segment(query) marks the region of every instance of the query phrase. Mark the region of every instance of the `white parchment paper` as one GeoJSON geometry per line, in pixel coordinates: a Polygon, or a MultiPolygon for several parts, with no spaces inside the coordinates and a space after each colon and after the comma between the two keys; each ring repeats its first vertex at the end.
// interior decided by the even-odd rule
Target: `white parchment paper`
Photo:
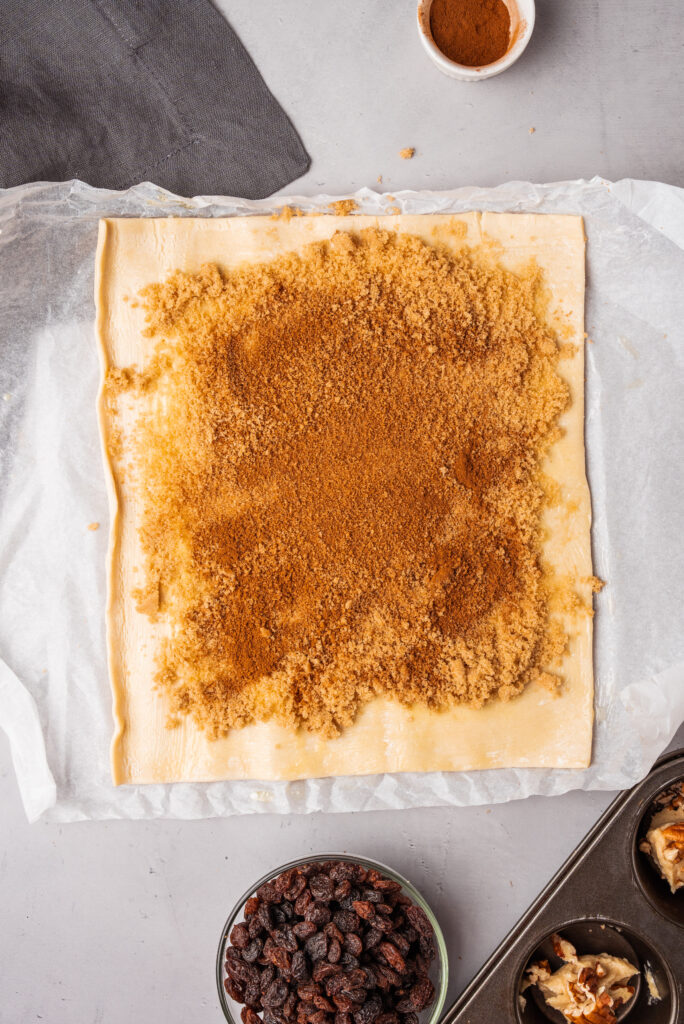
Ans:
{"type": "Polygon", "coordinates": [[[593,762],[589,770],[509,770],[339,778],[289,783],[238,782],[112,787],[109,774],[111,702],[105,657],[104,610],[108,514],[95,412],[99,371],[93,333],[93,283],[97,220],[103,216],[211,216],[271,212],[288,203],[310,210],[324,209],[335,196],[293,197],[255,202],[215,197],[180,199],[148,183],[120,192],[93,189],[80,182],[32,184],[0,192],[0,725],[7,732],[27,816],[65,822],[87,818],[174,816],[188,818],[251,812],[341,811],[503,801],[533,794],[559,794],[573,788],[626,788],[643,776],[684,718],[684,191],[655,182],[593,180],[542,185],[514,182],[492,189],[466,188],[447,193],[405,192],[389,198],[364,189],[355,196],[362,212],[457,212],[475,210],[582,213],[588,239],[587,332],[587,452],[594,513],[593,542],[596,573],[609,582],[598,599],[595,636],[596,726],[593,762]]]}

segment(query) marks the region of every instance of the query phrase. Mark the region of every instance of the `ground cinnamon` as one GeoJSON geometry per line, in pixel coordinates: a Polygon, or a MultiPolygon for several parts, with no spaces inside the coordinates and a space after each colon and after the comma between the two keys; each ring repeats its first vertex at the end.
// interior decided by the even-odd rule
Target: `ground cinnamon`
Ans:
{"type": "Polygon", "coordinates": [[[509,699],[533,679],[554,681],[542,668],[564,649],[563,631],[550,618],[540,556],[540,458],[556,435],[556,420],[568,401],[567,388],[555,371],[559,347],[539,316],[539,272],[516,275],[462,251],[458,255],[410,236],[369,229],[309,245],[300,252],[225,273],[213,265],[148,288],[143,297],[156,352],[143,369],[109,380],[114,395],[122,387],[146,409],[136,423],[131,483],[144,508],[141,533],[145,562],[139,609],[169,623],[168,638],[159,654],[157,681],[176,713],[188,713],[213,736],[268,717],[333,736],[352,721],[363,704],[379,694],[436,707],[509,699]]]}
{"type": "Polygon", "coordinates": [[[430,10],[430,29],[435,44],[449,59],[463,65],[475,67],[485,66],[498,60],[507,52],[510,35],[510,14],[504,0],[433,0],[430,10]]]}

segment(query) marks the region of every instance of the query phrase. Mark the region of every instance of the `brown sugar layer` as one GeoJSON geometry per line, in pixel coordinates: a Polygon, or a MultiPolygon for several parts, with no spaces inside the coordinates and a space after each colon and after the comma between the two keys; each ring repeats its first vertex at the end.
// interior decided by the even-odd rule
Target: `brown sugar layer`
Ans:
{"type": "Polygon", "coordinates": [[[512,698],[534,679],[552,687],[557,680],[548,670],[565,650],[565,635],[550,611],[551,582],[541,563],[542,457],[558,435],[557,419],[569,402],[567,387],[555,370],[560,348],[544,320],[540,274],[533,266],[516,276],[477,251],[455,254],[407,235],[368,229],[308,245],[304,251],[225,273],[211,264],[195,275],[178,273],[142,292],[155,353],[146,365],[109,375],[109,401],[131,390],[142,400],[129,472],[143,501],[141,537],[145,558],[138,608],[168,625],[157,660],[157,683],[175,714],[189,714],[213,737],[264,718],[333,736],[352,721],[361,705],[379,694],[435,708],[512,698]]]}

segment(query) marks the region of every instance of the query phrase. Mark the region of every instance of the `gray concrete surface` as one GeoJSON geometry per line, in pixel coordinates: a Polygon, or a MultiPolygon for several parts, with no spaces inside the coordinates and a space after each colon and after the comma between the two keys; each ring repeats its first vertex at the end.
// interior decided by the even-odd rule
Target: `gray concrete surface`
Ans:
{"type": "MultiPolygon", "coordinates": [[[[86,823],[66,827],[25,824],[4,738],[0,741],[0,1023],[117,1024],[142,1021],[169,1024],[217,1024],[221,1018],[214,990],[213,960],[222,923],[235,898],[263,871],[288,858],[326,849],[364,852],[392,864],[411,877],[433,903],[442,922],[451,954],[450,998],[456,995],[608,803],[611,793],[577,793],[492,807],[285,818],[270,816],[194,822],[86,823]]],[[[290,190],[344,192],[375,183],[381,173],[384,188],[443,188],[516,179],[546,181],[595,175],[646,177],[684,185],[684,134],[681,129],[684,6],[674,0],[538,0],[538,24],[530,47],[515,68],[490,82],[470,86],[448,80],[427,60],[416,38],[414,0],[217,0],[301,132],[313,160],[311,171],[290,190]],[[415,145],[415,159],[402,162],[397,151],[415,145]]]]}

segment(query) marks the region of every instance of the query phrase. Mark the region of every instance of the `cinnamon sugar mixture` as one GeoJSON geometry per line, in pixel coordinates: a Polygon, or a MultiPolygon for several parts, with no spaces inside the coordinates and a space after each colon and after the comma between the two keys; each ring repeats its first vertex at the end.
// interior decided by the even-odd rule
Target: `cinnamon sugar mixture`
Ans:
{"type": "Polygon", "coordinates": [[[111,374],[111,401],[123,390],[136,395],[144,409],[136,425],[131,478],[144,504],[141,529],[145,582],[138,594],[140,608],[170,626],[158,657],[157,685],[168,695],[174,713],[189,714],[213,736],[267,717],[332,737],[352,721],[364,703],[379,694],[436,708],[515,697],[533,678],[552,686],[559,681],[545,670],[564,652],[565,636],[549,612],[550,590],[540,562],[541,456],[558,435],[557,418],[569,402],[567,387],[555,371],[558,347],[543,318],[538,270],[516,276],[474,252],[451,253],[412,236],[367,229],[356,235],[343,233],[272,261],[223,273],[214,265],[147,287],[142,296],[156,352],[147,366],[111,374]]]}

